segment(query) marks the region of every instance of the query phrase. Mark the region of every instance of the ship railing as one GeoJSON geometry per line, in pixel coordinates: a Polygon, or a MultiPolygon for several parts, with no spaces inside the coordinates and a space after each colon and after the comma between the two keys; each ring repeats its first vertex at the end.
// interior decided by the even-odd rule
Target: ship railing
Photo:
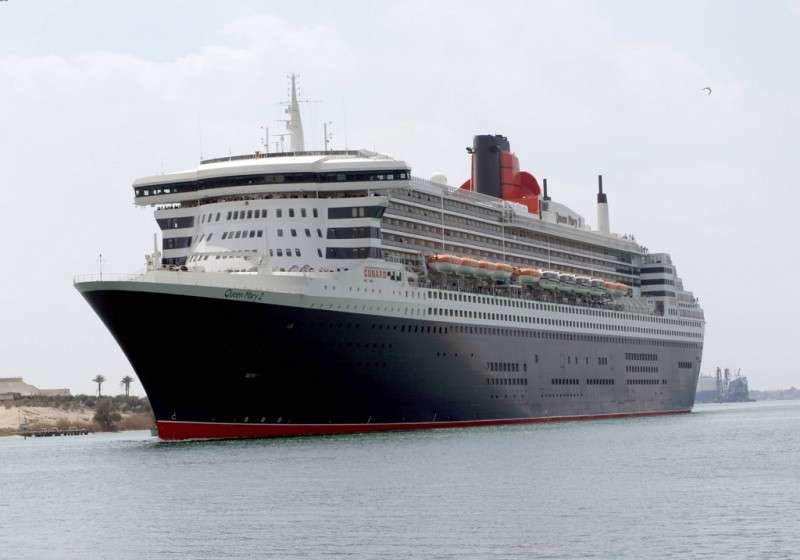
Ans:
{"type": "Polygon", "coordinates": [[[73,283],[77,283],[101,281],[142,281],[144,278],[144,274],[140,273],[102,273],[75,275],[73,278],[73,283]]]}

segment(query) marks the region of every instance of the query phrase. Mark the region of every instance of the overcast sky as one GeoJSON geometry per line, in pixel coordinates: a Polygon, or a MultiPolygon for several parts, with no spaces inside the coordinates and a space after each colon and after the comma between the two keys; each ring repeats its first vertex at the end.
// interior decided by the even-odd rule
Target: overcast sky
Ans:
{"type": "MultiPolygon", "coordinates": [[[[101,251],[107,273],[140,270],[156,229],[151,210],[134,208],[131,184],[136,177],[195,166],[200,158],[257,150],[264,125],[278,133],[288,71],[300,73],[303,96],[320,101],[302,106],[308,148],[322,144],[322,121],[332,121],[336,147],[377,149],[407,160],[417,176],[442,171],[457,185],[467,177],[466,147],[475,133],[507,134],[523,168],[549,180],[552,196],[594,220],[595,174],[604,173],[613,231],[632,234],[652,251],[669,251],[687,287],[699,297],[708,317],[703,372],[719,365],[743,369],[755,389],[800,385],[797,284],[800,127],[800,0],[764,2],[404,2],[137,2],[8,0],[0,3],[0,237],[2,280],[0,295],[0,376],[21,376],[40,387],[69,387],[75,392],[92,392],[91,378],[102,372],[117,392],[120,378],[133,372],[111,336],[72,286],[73,274],[96,272],[101,251]]],[[[168,339],[169,325],[154,309],[153,340],[168,339]]],[[[213,344],[215,324],[199,331],[198,347],[213,344]]]]}

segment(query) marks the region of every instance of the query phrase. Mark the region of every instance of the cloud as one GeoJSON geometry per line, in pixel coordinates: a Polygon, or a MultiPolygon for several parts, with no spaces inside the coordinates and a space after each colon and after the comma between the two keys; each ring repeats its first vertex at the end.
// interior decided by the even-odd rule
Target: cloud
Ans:
{"type": "MultiPolygon", "coordinates": [[[[793,169],[798,113],[791,87],[779,92],[753,87],[751,74],[724,73],[668,31],[656,38],[623,30],[640,22],[621,22],[592,2],[511,3],[502,10],[485,4],[410,2],[404,4],[336,6],[320,16],[259,14],[234,17],[201,45],[188,29],[179,39],[190,46],[181,55],[159,59],[123,50],[85,50],[68,55],[0,55],[0,188],[10,210],[0,223],[5,267],[12,263],[14,280],[0,295],[5,324],[0,349],[9,369],[57,382],[61,371],[86,392],[98,363],[122,376],[130,371],[115,343],[69,285],[72,273],[96,270],[98,252],[103,251],[110,271],[136,270],[151,247],[154,226],[150,210],[132,210],[130,183],[137,177],[195,165],[201,150],[207,156],[256,150],[263,125],[278,131],[288,71],[300,72],[305,94],[324,103],[303,106],[307,140],[314,146],[321,142],[321,120],[334,120],[335,146],[376,148],[406,159],[420,176],[443,170],[456,185],[468,176],[465,148],[474,133],[506,133],[525,168],[550,179],[551,194],[592,218],[595,173],[606,173],[614,229],[634,232],[648,247],[672,251],[689,287],[704,298],[717,325],[731,318],[730,329],[747,329],[747,322],[727,314],[732,301],[753,318],[760,307],[787,309],[774,295],[760,294],[758,302],[741,299],[744,288],[733,281],[720,285],[719,278],[740,279],[741,267],[762,267],[742,247],[757,251],[762,263],[780,263],[787,278],[797,273],[796,264],[785,262],[793,226],[781,210],[799,203],[793,169]],[[715,89],[710,98],[699,90],[708,84],[715,89]],[[742,227],[747,220],[761,220],[759,227],[742,227]]],[[[718,330],[709,333],[709,360],[755,361],[744,342],[726,347],[718,330]]],[[[789,335],[763,342],[776,356],[789,335]]],[[[773,371],[786,376],[789,369],[775,361],[773,371]]]]}

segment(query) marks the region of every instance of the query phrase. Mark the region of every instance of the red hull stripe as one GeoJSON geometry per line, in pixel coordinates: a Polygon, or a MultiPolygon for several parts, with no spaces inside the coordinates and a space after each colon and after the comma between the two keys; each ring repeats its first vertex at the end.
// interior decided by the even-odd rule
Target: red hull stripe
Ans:
{"type": "Polygon", "coordinates": [[[197,422],[160,420],[156,422],[160,439],[169,441],[215,439],[270,438],[274,437],[311,436],[406,430],[454,428],[573,421],[577,421],[687,413],[690,409],[651,411],[627,413],[615,413],[592,415],[570,416],[537,417],[506,419],[454,421],[383,423],[315,424],[268,424],[197,422]]]}

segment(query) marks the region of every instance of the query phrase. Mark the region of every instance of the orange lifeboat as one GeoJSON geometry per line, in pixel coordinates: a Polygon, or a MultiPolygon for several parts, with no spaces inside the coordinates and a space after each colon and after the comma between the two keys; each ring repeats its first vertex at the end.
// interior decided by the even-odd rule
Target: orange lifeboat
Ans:
{"type": "Polygon", "coordinates": [[[487,261],[479,261],[478,266],[478,271],[477,275],[481,277],[488,278],[494,278],[495,264],[487,261]]]}
{"type": "Polygon", "coordinates": [[[456,272],[456,265],[460,266],[462,260],[450,255],[442,254],[428,256],[427,261],[429,268],[435,272],[442,273],[452,273],[456,272]],[[457,258],[458,262],[455,262],[457,258]]]}
{"type": "Polygon", "coordinates": [[[541,270],[534,268],[519,268],[516,273],[517,277],[517,281],[522,285],[530,285],[537,284],[541,276],[541,270]]]}
{"type": "Polygon", "coordinates": [[[606,281],[604,284],[606,289],[611,295],[616,296],[624,296],[628,294],[629,288],[626,284],[616,282],[612,282],[606,281]]]}
{"type": "Polygon", "coordinates": [[[479,266],[481,261],[467,257],[461,258],[461,268],[462,274],[470,276],[478,275],[480,270],[479,266]]]}
{"type": "Polygon", "coordinates": [[[514,271],[514,267],[510,265],[503,263],[495,263],[493,276],[495,280],[509,281],[514,271]]]}

